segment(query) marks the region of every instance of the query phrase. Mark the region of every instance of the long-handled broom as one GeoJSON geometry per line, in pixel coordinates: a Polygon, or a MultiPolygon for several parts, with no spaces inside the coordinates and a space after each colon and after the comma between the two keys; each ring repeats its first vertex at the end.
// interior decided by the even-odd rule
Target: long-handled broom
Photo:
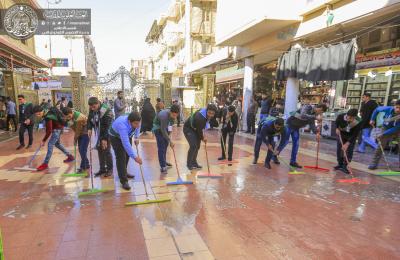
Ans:
{"type": "Polygon", "coordinates": [[[39,146],[30,160],[27,165],[26,165],[22,167],[15,167],[14,170],[25,171],[35,171],[38,169],[33,168],[32,165],[31,165],[34,160],[39,152],[42,146],[40,144],[39,146]]]}
{"type": "MultiPolygon", "coordinates": [[[[234,163],[238,163],[238,161],[234,160],[230,161],[226,159],[223,160],[218,162],[217,164],[221,165],[225,164],[229,164],[229,165],[234,163]]],[[[221,130],[220,136],[222,144],[223,153],[226,157],[226,146],[223,136],[223,135],[221,130]]]]}
{"type": "Polygon", "coordinates": [[[400,176],[400,172],[396,171],[393,171],[390,166],[388,161],[384,150],[381,142],[379,138],[377,138],[379,146],[382,152],[382,155],[386,164],[387,169],[388,170],[384,172],[380,172],[377,174],[375,175],[384,176],[400,176]]]}
{"type": "Polygon", "coordinates": [[[92,152],[91,139],[91,135],[89,138],[89,151],[90,163],[89,170],[91,185],[91,189],[87,191],[79,192],[78,195],[79,197],[89,195],[93,195],[110,191],[111,190],[105,189],[95,189],[94,186],[94,180],[92,166],[92,152]]]}
{"type": "Polygon", "coordinates": [[[85,173],[78,173],[77,170],[77,162],[76,158],[77,152],[77,146],[75,142],[74,145],[74,159],[75,157],[74,164],[74,172],[72,173],[64,174],[61,176],[66,177],[85,177],[88,175],[85,173]]]}
{"type": "Polygon", "coordinates": [[[279,157],[280,161],[282,161],[286,166],[290,168],[290,172],[289,170],[288,174],[293,175],[302,175],[307,173],[301,171],[297,171],[295,167],[293,167],[285,160],[281,157],[279,157]]]}
{"type": "Polygon", "coordinates": [[[317,142],[316,159],[316,164],[313,166],[304,166],[304,168],[311,169],[319,171],[326,172],[330,170],[325,168],[319,167],[319,160],[320,142],[320,137],[321,137],[320,133],[320,129],[318,126],[317,135],[316,133],[317,138],[317,142]]]}
{"type": "MultiPolygon", "coordinates": [[[[150,199],[147,189],[147,187],[143,172],[142,165],[139,165],[141,175],[142,183],[143,183],[146,197],[146,200],[142,201],[129,202],[125,203],[125,206],[130,206],[146,204],[159,203],[168,202],[172,200],[170,198],[154,199],[155,200],[150,199]]],[[[136,145],[135,143],[138,156],[139,156],[139,151],[137,143],[136,145]]]]}
{"type": "Polygon", "coordinates": [[[341,148],[346,162],[346,167],[350,174],[351,178],[349,179],[338,179],[337,182],[342,183],[352,183],[365,184],[369,184],[369,182],[363,181],[358,178],[355,177],[352,170],[350,166],[350,163],[348,159],[347,152],[344,150],[343,145],[343,141],[340,133],[338,136],[341,144],[341,148]]]}
{"type": "Polygon", "coordinates": [[[206,157],[207,167],[208,171],[206,172],[201,172],[197,174],[197,177],[200,178],[221,178],[224,176],[220,174],[215,174],[210,172],[209,162],[207,148],[207,143],[204,144],[204,145],[206,157]]]}
{"type": "Polygon", "coordinates": [[[174,182],[167,182],[166,185],[189,185],[194,183],[191,181],[183,181],[180,174],[176,158],[175,151],[173,147],[170,148],[172,149],[175,163],[176,169],[178,176],[177,180],[174,182]]]}

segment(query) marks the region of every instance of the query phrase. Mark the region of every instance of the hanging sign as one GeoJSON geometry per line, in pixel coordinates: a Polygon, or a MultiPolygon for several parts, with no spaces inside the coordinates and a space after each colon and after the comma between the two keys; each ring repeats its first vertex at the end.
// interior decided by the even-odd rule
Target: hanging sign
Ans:
{"type": "Polygon", "coordinates": [[[393,66],[398,65],[400,65],[400,48],[395,48],[393,49],[389,49],[387,50],[368,53],[364,55],[363,54],[359,55],[356,56],[356,70],[365,69],[383,67],[393,66]]]}

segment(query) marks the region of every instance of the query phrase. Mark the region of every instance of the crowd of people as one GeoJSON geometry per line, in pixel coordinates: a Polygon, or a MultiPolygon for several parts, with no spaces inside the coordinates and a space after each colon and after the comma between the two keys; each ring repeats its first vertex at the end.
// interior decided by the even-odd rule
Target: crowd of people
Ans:
{"type": "MultiPolygon", "coordinates": [[[[91,163],[86,154],[93,139],[99,160],[99,171],[93,175],[107,177],[111,176],[114,168],[111,147],[114,151],[116,167],[122,188],[129,190],[128,179],[135,176],[128,174],[127,168],[129,159],[133,159],[137,164],[142,164],[142,160],[132,145],[132,138],[137,149],[140,135],[150,131],[154,134],[157,144],[159,165],[162,174],[166,174],[172,165],[167,160],[167,152],[169,145],[173,150],[175,145],[170,136],[173,125],[177,122],[179,127],[182,114],[182,106],[178,100],[174,100],[170,108],[166,108],[162,100],[158,98],[154,109],[149,98],[145,98],[140,112],[134,111],[127,113],[123,94],[121,90],[113,102],[113,111],[107,102],[102,102],[96,97],[88,98],[89,114],[87,115],[75,110],[63,100],[55,106],[43,100],[42,104],[34,106],[25,100],[23,95],[18,95],[19,113],[18,119],[20,143],[17,149],[25,147],[24,133],[28,132],[28,149],[33,143],[33,134],[34,122],[43,121],[46,131],[40,143],[41,148],[47,143],[47,151],[44,161],[36,170],[42,171],[47,169],[55,146],[66,155],[65,164],[77,159],[62,145],[61,138],[64,127],[69,126],[74,132],[74,144],[78,149],[81,159],[81,163],[78,172],[87,172],[91,163]]],[[[259,101],[255,95],[247,112],[247,133],[256,133],[253,164],[257,164],[262,144],[266,145],[267,153],[264,163],[265,168],[272,169],[271,161],[275,164],[280,164],[279,156],[291,139],[292,145],[290,164],[291,168],[302,168],[297,159],[300,141],[300,130],[308,125],[320,142],[320,132],[323,113],[328,110],[325,104],[313,105],[305,104],[284,119],[282,101],[262,95],[259,101]],[[258,127],[255,127],[256,116],[260,107],[258,127]]],[[[352,109],[338,115],[336,119],[337,149],[337,165],[334,169],[350,174],[348,166],[352,159],[355,146],[360,133],[362,138],[357,151],[364,154],[367,144],[375,150],[374,158],[369,168],[376,169],[385,147],[390,140],[398,137],[400,130],[400,100],[393,106],[378,106],[369,93],[364,93],[361,110],[352,109]]],[[[183,132],[189,146],[186,161],[186,165],[189,170],[195,170],[203,168],[196,159],[202,142],[207,143],[207,138],[203,131],[213,127],[220,129],[221,156],[217,160],[227,160],[229,166],[233,159],[234,139],[236,133],[241,129],[240,124],[242,112],[241,98],[232,101],[228,99],[223,106],[212,103],[194,112],[184,121],[183,132]]],[[[10,119],[16,125],[16,104],[9,100],[7,104],[10,119]]]]}

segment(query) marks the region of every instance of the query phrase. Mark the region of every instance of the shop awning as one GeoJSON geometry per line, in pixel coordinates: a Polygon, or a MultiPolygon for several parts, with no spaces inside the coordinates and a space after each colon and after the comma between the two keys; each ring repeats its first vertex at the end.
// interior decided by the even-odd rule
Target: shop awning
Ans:
{"type": "Polygon", "coordinates": [[[31,53],[18,47],[9,40],[4,36],[0,36],[0,53],[4,58],[11,59],[16,63],[22,66],[24,66],[36,69],[37,68],[46,68],[50,67],[50,64],[46,61],[31,53]]]}
{"type": "Polygon", "coordinates": [[[230,54],[229,47],[224,47],[197,61],[192,63],[187,66],[184,67],[183,72],[185,74],[193,73],[221,62],[228,60],[231,56],[230,54]]]}
{"type": "Polygon", "coordinates": [[[287,18],[273,17],[263,17],[253,21],[248,24],[242,28],[222,38],[217,40],[217,45],[224,46],[242,46],[261,37],[269,34],[285,27],[295,24],[300,23],[301,19],[300,17],[287,18]]]}

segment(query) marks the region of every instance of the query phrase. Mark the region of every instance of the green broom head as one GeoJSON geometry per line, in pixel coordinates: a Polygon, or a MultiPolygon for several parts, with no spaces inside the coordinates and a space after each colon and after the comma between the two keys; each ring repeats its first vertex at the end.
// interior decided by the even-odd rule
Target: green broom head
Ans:
{"type": "Polygon", "coordinates": [[[92,190],[81,192],[79,192],[78,195],[79,197],[84,196],[91,195],[95,195],[101,193],[109,192],[111,190],[105,189],[90,189],[92,190]]]}
{"type": "Polygon", "coordinates": [[[61,176],[66,177],[85,177],[88,175],[84,173],[71,173],[69,174],[64,174],[61,176]]]}
{"type": "Polygon", "coordinates": [[[1,230],[0,228],[0,260],[4,260],[5,259],[4,254],[3,244],[1,230]]]}
{"type": "Polygon", "coordinates": [[[149,199],[142,201],[129,202],[125,203],[125,206],[129,206],[142,205],[146,204],[161,203],[168,202],[172,200],[169,198],[163,198],[159,199],[149,200],[149,199]]]}
{"type": "Polygon", "coordinates": [[[302,175],[307,173],[299,171],[293,170],[292,170],[288,173],[291,175],[302,175]]]}
{"type": "Polygon", "coordinates": [[[380,172],[374,175],[383,176],[400,176],[400,172],[396,171],[386,171],[384,172],[380,172]]]}

